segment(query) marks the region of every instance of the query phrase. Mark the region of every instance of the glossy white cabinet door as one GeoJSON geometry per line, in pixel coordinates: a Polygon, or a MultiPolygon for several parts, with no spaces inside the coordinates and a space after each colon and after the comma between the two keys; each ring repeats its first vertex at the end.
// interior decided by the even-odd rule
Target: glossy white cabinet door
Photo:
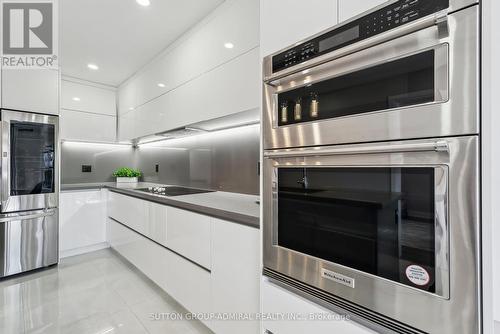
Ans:
{"type": "Polygon", "coordinates": [[[210,272],[205,270],[146,238],[126,227],[110,219],[108,219],[107,226],[108,239],[112,248],[118,252],[138,268],[146,275],[187,309],[191,312],[209,312],[210,288],[210,272]]]}
{"type": "Polygon", "coordinates": [[[262,56],[268,55],[291,45],[301,40],[333,26],[337,23],[337,0],[332,0],[260,0],[261,8],[261,30],[260,35],[262,56]]]}
{"type": "Polygon", "coordinates": [[[131,80],[135,81],[136,96],[135,107],[139,106],[196,78],[204,73],[208,72],[239,56],[259,46],[259,2],[255,0],[234,0],[221,4],[212,14],[187,33],[176,43],[170,47],[154,62],[149,64],[131,80]],[[233,44],[233,49],[224,48],[224,44],[229,42],[233,44]],[[158,87],[158,83],[163,83],[162,87],[158,87]]]}
{"type": "MultiPolygon", "coordinates": [[[[309,315],[326,315],[334,316],[334,313],[321,307],[286,290],[271,283],[265,277],[262,282],[262,312],[265,314],[281,314],[300,315],[308,319],[309,315]]],[[[377,333],[352,321],[333,318],[335,319],[331,321],[313,320],[295,321],[291,320],[263,321],[263,331],[267,330],[274,334],[301,334],[305,333],[326,334],[338,333],[345,334],[374,334],[377,333]]]]}
{"type": "Polygon", "coordinates": [[[242,56],[234,59],[227,63],[191,81],[184,85],[145,104],[134,110],[136,137],[152,134],[176,128],[197,122],[256,108],[260,106],[260,79],[259,50],[255,49],[242,56]]]}
{"type": "Polygon", "coordinates": [[[104,115],[78,111],[63,109],[61,109],[60,120],[60,138],[64,140],[90,141],[99,142],[116,142],[116,137],[117,120],[116,116],[104,115]]]}
{"type": "Polygon", "coordinates": [[[149,202],[128,196],[110,192],[108,198],[108,216],[118,221],[136,231],[144,235],[148,235],[149,229],[149,216],[148,214],[149,202]]]}
{"type": "Polygon", "coordinates": [[[105,202],[100,190],[94,190],[92,191],[85,191],[63,192],[60,195],[59,210],[60,214],[59,231],[59,251],[63,254],[75,249],[86,248],[93,246],[102,244],[106,242],[105,207],[105,202]]]}
{"type": "Polygon", "coordinates": [[[153,240],[161,244],[167,246],[167,206],[150,202],[148,205],[149,220],[148,225],[148,236],[153,240]]]}
{"type": "Polygon", "coordinates": [[[388,0],[339,0],[339,22],[342,22],[362,13],[387,1],[388,0]]]}
{"type": "MultiPolygon", "coordinates": [[[[238,313],[255,315],[259,312],[260,248],[259,230],[257,229],[213,218],[212,243],[212,313],[238,313]]],[[[218,334],[230,334],[234,333],[245,334],[255,334],[259,333],[260,322],[256,321],[212,321],[211,328],[218,334]]]]}
{"type": "Polygon", "coordinates": [[[97,87],[65,80],[61,80],[61,108],[70,110],[83,111],[91,113],[113,116],[117,116],[116,105],[116,94],[114,90],[97,87]]]}
{"type": "Polygon", "coordinates": [[[132,110],[138,106],[137,99],[137,80],[132,79],[126,82],[119,87],[117,92],[118,100],[118,115],[122,115],[132,110]]]}
{"type": "Polygon", "coordinates": [[[133,110],[126,113],[119,115],[118,120],[118,141],[127,141],[138,137],[137,135],[138,131],[136,121],[136,112],[137,111],[133,110]]]}
{"type": "MultiPolygon", "coordinates": [[[[165,250],[163,253],[168,260],[168,264],[170,269],[168,273],[165,277],[166,285],[162,287],[174,298],[187,309],[191,312],[196,313],[208,313],[210,310],[210,283],[211,277],[210,272],[190,262],[174,253],[165,250]]],[[[162,253],[157,254],[151,254],[150,259],[154,259],[157,255],[162,256],[162,253]]]]}
{"type": "Polygon", "coordinates": [[[60,78],[58,70],[24,70],[2,69],[2,108],[41,113],[59,115],[59,86],[60,78]]]}
{"type": "Polygon", "coordinates": [[[211,218],[207,216],[171,207],[168,207],[167,216],[167,239],[166,243],[167,247],[193,261],[208,269],[211,269],[211,253],[210,249],[211,241],[211,218]]]}

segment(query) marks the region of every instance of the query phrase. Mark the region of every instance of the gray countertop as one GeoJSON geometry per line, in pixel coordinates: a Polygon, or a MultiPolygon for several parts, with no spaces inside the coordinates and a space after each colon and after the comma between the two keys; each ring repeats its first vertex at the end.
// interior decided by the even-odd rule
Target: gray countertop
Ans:
{"type": "Polygon", "coordinates": [[[141,192],[135,189],[157,186],[168,186],[162,184],[143,182],[133,184],[118,184],[114,182],[107,182],[103,183],[65,184],[61,185],[61,192],[78,191],[106,188],[114,192],[142,199],[183,209],[242,224],[256,228],[259,228],[260,207],[257,203],[259,196],[234,193],[216,191],[216,192],[177,196],[168,197],[141,192]]]}

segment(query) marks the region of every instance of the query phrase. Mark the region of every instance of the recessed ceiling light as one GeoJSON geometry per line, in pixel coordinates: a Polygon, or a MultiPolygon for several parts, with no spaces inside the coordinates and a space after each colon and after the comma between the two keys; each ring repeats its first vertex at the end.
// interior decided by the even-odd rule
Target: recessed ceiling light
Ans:
{"type": "Polygon", "coordinates": [[[230,49],[234,48],[234,44],[229,42],[228,42],[224,44],[224,47],[228,49],[230,49]]]}
{"type": "Polygon", "coordinates": [[[72,100],[75,101],[79,101],[82,100],[78,97],[73,97],[72,100]]]}
{"type": "Polygon", "coordinates": [[[163,83],[158,83],[158,85],[157,83],[158,87],[163,88],[167,86],[163,83]]]}
{"type": "Polygon", "coordinates": [[[99,68],[96,64],[90,63],[86,66],[90,69],[93,70],[98,70],[99,68]]]}
{"type": "Polygon", "coordinates": [[[146,7],[150,5],[150,0],[136,0],[137,3],[142,6],[146,7]]]}

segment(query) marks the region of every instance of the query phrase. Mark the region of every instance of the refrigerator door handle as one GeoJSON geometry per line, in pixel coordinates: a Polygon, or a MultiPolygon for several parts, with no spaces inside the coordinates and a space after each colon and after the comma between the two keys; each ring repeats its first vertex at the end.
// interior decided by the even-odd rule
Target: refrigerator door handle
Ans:
{"type": "Polygon", "coordinates": [[[39,211],[35,213],[29,213],[11,214],[7,216],[1,217],[0,218],[0,223],[5,222],[17,221],[22,220],[36,219],[45,217],[52,216],[55,214],[56,210],[54,209],[49,209],[47,210],[39,211]]]}

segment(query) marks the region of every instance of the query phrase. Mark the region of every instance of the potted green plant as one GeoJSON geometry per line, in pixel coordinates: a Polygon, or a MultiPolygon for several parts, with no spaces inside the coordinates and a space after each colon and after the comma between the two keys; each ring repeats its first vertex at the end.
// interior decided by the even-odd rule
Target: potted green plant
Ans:
{"type": "Polygon", "coordinates": [[[116,182],[119,183],[136,183],[138,182],[138,178],[142,175],[140,171],[139,170],[126,167],[122,167],[118,169],[113,173],[114,178],[115,176],[116,178],[116,182]]]}

